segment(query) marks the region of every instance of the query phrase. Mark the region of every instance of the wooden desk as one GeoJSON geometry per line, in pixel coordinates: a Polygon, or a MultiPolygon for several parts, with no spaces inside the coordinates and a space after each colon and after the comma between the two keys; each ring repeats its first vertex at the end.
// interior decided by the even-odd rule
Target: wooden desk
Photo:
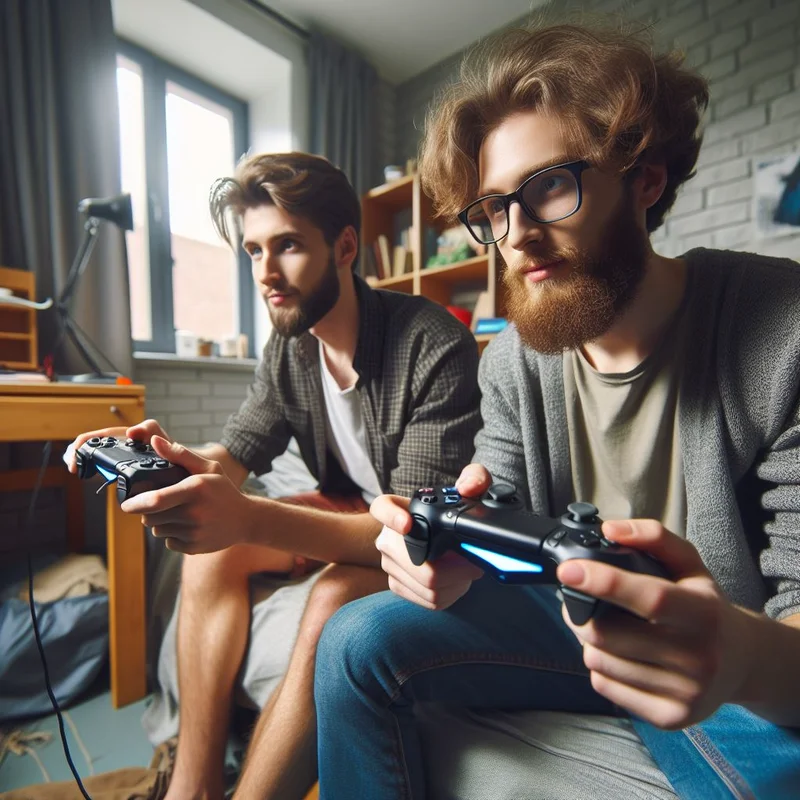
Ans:
{"type": "MultiPolygon", "coordinates": [[[[0,442],[45,441],[70,441],[83,432],[106,427],[136,424],[144,419],[144,386],[86,385],[63,383],[0,383],[0,442]]],[[[107,539],[109,583],[110,670],[112,705],[117,708],[139,699],[146,694],[145,556],[145,536],[139,517],[120,512],[115,491],[107,490],[107,539]]],[[[69,475],[65,466],[62,472],[55,468],[48,469],[45,485],[63,484],[67,488],[68,538],[71,547],[79,546],[83,535],[82,495],[78,477],[69,475]]],[[[33,489],[38,469],[0,473],[0,488],[7,490],[33,489]]]]}

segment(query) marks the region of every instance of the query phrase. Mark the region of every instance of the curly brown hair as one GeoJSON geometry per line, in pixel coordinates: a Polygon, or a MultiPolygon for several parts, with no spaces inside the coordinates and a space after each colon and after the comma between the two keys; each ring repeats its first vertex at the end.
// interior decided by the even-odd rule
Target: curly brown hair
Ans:
{"type": "Polygon", "coordinates": [[[344,172],[322,157],[300,152],[273,154],[258,154],[245,157],[238,164],[233,176],[217,180],[212,187],[209,200],[212,220],[217,233],[236,250],[241,234],[241,220],[245,210],[266,204],[275,205],[290,213],[307,219],[322,231],[326,243],[330,246],[347,226],[353,226],[358,237],[361,226],[361,211],[358,197],[344,172]]]}
{"type": "Polygon", "coordinates": [[[441,216],[451,219],[476,196],[478,184],[477,160],[482,141],[509,116],[520,111],[539,110],[555,118],[570,155],[585,160],[602,169],[624,174],[644,159],[666,165],[667,181],[662,196],[647,212],[647,228],[651,233],[661,225],[681,185],[692,176],[702,139],[698,125],[709,100],[707,80],[684,66],[682,53],[654,54],[649,33],[617,19],[612,24],[606,20],[589,25],[569,23],[509,30],[476,47],[462,62],[459,78],[441,91],[429,110],[420,155],[420,169],[423,185],[441,216]]]}

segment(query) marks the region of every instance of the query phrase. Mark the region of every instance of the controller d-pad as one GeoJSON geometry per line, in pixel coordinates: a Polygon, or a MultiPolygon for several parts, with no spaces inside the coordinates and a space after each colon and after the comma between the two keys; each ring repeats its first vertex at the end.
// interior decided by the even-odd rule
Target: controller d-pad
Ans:
{"type": "Polygon", "coordinates": [[[138,462],[138,466],[149,468],[155,466],[156,460],[152,458],[146,458],[138,462]]]}
{"type": "Polygon", "coordinates": [[[427,494],[423,495],[421,499],[423,503],[428,504],[432,504],[436,503],[438,499],[435,494],[427,494]]]}
{"type": "Polygon", "coordinates": [[[88,440],[87,444],[94,447],[99,446],[101,442],[102,441],[100,437],[92,437],[92,438],[88,440]]]}
{"type": "Polygon", "coordinates": [[[114,437],[103,437],[99,443],[99,447],[106,448],[114,447],[117,443],[117,439],[114,437]]]}

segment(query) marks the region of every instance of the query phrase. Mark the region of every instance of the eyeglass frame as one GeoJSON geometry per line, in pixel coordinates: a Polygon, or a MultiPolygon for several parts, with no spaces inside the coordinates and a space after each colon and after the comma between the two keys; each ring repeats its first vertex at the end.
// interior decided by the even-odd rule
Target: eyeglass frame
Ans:
{"type": "Polygon", "coordinates": [[[531,220],[540,224],[549,224],[563,220],[575,214],[580,209],[582,202],[582,172],[592,166],[589,162],[581,159],[561,164],[556,164],[537,171],[526,178],[516,190],[507,194],[495,193],[484,195],[472,202],[457,214],[459,221],[465,226],[472,237],[480,244],[495,244],[508,236],[510,232],[510,217],[509,212],[511,203],[517,201],[524,212],[531,220]],[[529,182],[545,173],[557,169],[565,169],[571,173],[575,179],[577,191],[576,205],[572,211],[553,220],[543,220],[532,213],[522,197],[522,192],[529,182]],[[507,230],[504,235],[488,242],[481,240],[474,232],[468,221],[468,212],[475,206],[491,198],[499,198],[503,203],[507,221],[507,230]]]}

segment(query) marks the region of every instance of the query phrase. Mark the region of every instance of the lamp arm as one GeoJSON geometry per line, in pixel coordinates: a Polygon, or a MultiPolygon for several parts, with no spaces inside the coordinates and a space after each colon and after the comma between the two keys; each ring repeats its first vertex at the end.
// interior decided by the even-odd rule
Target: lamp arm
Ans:
{"type": "Polygon", "coordinates": [[[95,245],[99,224],[99,219],[91,217],[85,222],[83,239],[70,268],[64,287],[57,303],[57,308],[61,311],[66,311],[77,286],[78,282],[86,267],[95,245]]]}

